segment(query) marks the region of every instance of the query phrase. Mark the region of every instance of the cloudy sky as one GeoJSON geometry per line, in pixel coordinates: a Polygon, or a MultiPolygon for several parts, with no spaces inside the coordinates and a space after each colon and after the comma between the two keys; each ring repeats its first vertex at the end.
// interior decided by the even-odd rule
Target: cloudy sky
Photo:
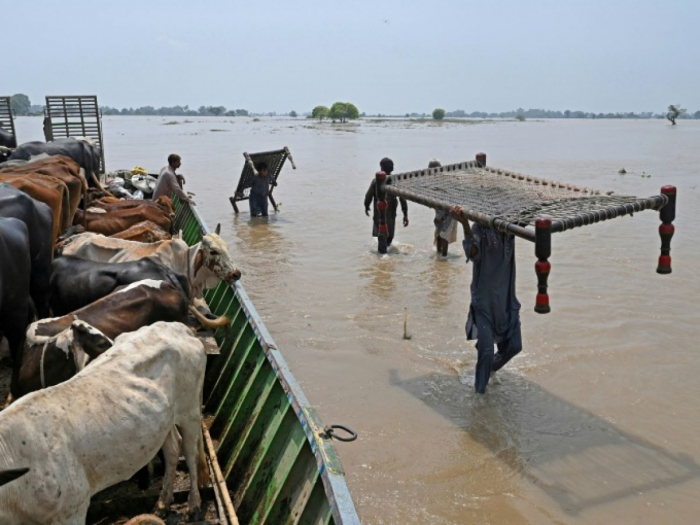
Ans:
{"type": "Polygon", "coordinates": [[[263,1],[96,0],[74,1],[0,0],[5,15],[3,65],[0,71],[0,94],[28,93],[33,103],[41,103],[46,94],[97,94],[101,104],[115,107],[151,105],[220,105],[257,111],[300,112],[339,100],[353,102],[363,111],[401,114],[435,108],[502,111],[519,107],[595,111],[662,111],[672,102],[693,110],[700,109],[700,0],[503,0],[263,1]]]}

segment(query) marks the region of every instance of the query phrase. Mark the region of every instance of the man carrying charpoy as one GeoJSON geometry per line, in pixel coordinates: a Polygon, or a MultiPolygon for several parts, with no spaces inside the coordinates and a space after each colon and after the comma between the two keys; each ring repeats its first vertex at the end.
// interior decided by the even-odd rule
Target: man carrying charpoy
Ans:
{"type": "MultiPolygon", "coordinates": [[[[449,211],[443,210],[436,210],[434,219],[435,231],[435,242],[437,254],[447,257],[449,244],[456,241],[457,233],[457,223],[452,218],[449,211]]],[[[432,159],[429,163],[428,168],[436,168],[441,167],[441,162],[437,159],[432,159]]]]}
{"type": "Polygon", "coordinates": [[[276,183],[272,181],[272,177],[268,172],[268,165],[264,161],[260,161],[254,165],[258,175],[254,176],[251,183],[251,188],[249,198],[249,206],[251,218],[259,216],[268,217],[268,198],[270,185],[276,186],[276,183]]]}
{"type": "Polygon", "coordinates": [[[153,192],[152,199],[154,200],[161,196],[166,196],[170,198],[173,193],[177,195],[182,203],[186,203],[195,204],[193,200],[183,191],[182,186],[185,178],[180,175],[176,174],[176,170],[180,168],[181,164],[181,157],[175,153],[168,156],[168,165],[161,169],[156,186],[153,192]]]}
{"type": "Polygon", "coordinates": [[[466,328],[467,340],[477,339],[476,347],[478,354],[475,376],[475,389],[477,393],[484,394],[491,374],[500,369],[522,349],[521,330],[519,311],[521,306],[515,295],[515,237],[474,223],[471,228],[468,221],[462,214],[462,206],[454,206],[450,211],[451,216],[463,225],[464,237],[463,246],[468,262],[472,261],[473,271],[471,287],[471,303],[466,328]],[[498,347],[498,351],[494,356],[494,342],[498,347]]]}
{"type": "MultiPolygon", "coordinates": [[[[408,227],[409,221],[407,215],[407,201],[403,198],[399,198],[398,200],[396,196],[386,194],[386,198],[388,206],[386,211],[387,237],[387,246],[390,246],[394,238],[396,214],[399,201],[400,201],[403,217],[403,223],[404,227],[408,227]]],[[[378,237],[380,220],[379,212],[377,208],[376,181],[376,177],[371,183],[364,199],[365,213],[369,217],[370,206],[373,202],[373,236],[378,237]]],[[[385,157],[380,162],[380,169],[389,176],[394,170],[393,161],[385,157]]]]}

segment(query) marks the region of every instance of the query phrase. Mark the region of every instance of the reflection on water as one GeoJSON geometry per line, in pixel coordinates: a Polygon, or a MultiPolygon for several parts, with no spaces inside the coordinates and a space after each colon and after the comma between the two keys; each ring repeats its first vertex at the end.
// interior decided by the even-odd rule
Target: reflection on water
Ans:
{"type": "Polygon", "coordinates": [[[700,479],[700,465],[687,453],[673,453],[652,442],[630,433],[622,431],[609,422],[555,395],[523,376],[504,371],[497,374],[498,379],[490,389],[488,398],[460,393],[453,376],[436,374],[402,380],[393,369],[389,374],[390,383],[405,390],[460,428],[474,441],[485,447],[511,471],[525,477],[542,489],[568,514],[577,514],[591,507],[610,503],[651,491],[671,489],[688,481],[700,479]]]}
{"type": "MultiPolygon", "coordinates": [[[[700,162],[700,121],[684,121],[674,129],[661,121],[570,120],[431,125],[389,121],[330,126],[303,119],[189,118],[176,125],[165,125],[172,117],[109,117],[104,120],[106,162],[111,169],[144,165],[150,172],[161,168],[172,151],[183,155],[183,172],[208,224],[222,223],[222,233],[243,273],[242,282],[308,396],[326,423],[343,422],[360,432],[357,442],[337,445],[351,490],[365,524],[550,523],[693,523],[700,514],[698,464],[700,456],[700,360],[697,356],[700,240],[698,169],[700,162]],[[433,212],[409,202],[409,228],[399,227],[391,254],[379,257],[363,205],[364,194],[383,156],[393,157],[397,172],[422,167],[434,156],[446,163],[472,159],[476,151],[485,151],[492,166],[642,197],[657,193],[661,184],[674,184],[679,188],[676,233],[672,242],[673,274],[660,277],[654,272],[659,253],[658,213],[646,212],[554,236],[550,285],[552,313],[544,316],[533,313],[535,286],[533,245],[517,240],[517,295],[521,302],[524,350],[491,383],[485,398],[475,398],[471,382],[477,353],[464,336],[471,272],[458,243],[451,245],[448,260],[435,258],[433,212]],[[236,217],[228,201],[243,167],[242,153],[269,150],[289,145],[299,169],[284,168],[275,196],[282,210],[266,219],[250,220],[246,203],[236,217]],[[408,312],[410,340],[403,340],[404,311],[408,312]]],[[[18,118],[18,134],[26,140],[42,139],[41,119],[18,118]]]]}

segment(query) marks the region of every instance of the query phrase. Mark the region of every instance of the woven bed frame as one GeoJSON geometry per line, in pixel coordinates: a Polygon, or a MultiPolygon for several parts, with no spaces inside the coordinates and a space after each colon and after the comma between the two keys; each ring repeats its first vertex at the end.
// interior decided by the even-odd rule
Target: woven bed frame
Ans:
{"type": "Polygon", "coordinates": [[[507,233],[535,243],[535,253],[538,259],[535,265],[538,283],[535,312],[547,314],[550,310],[547,282],[552,267],[548,259],[551,254],[551,234],[651,209],[659,211],[662,223],[659,229],[661,240],[661,252],[656,273],[671,274],[670,242],[674,232],[676,190],[674,186],[662,186],[660,194],[646,198],[614,195],[610,192],[534,177],[486,166],[486,155],[481,153],[472,161],[390,175],[380,172],[376,174],[377,207],[380,217],[378,245],[379,253],[387,253],[386,195],[394,195],[435,209],[448,210],[457,204],[463,207],[463,216],[472,221],[500,232],[507,233]]]}
{"type": "Polygon", "coordinates": [[[292,168],[297,169],[288,146],[278,150],[248,154],[244,152],[245,163],[237,186],[233,196],[229,198],[236,214],[240,213],[237,204],[237,202],[249,199],[253,178],[258,175],[255,165],[261,161],[266,163],[268,167],[268,174],[272,174],[272,181],[275,185],[270,188],[268,196],[271,203],[275,211],[279,211],[277,205],[272,195],[273,191],[285,161],[289,158],[292,168]]]}

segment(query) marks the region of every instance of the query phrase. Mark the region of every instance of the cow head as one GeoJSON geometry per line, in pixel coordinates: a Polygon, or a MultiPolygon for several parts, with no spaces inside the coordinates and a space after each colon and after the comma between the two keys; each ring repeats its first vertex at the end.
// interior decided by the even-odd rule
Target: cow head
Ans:
{"type": "Polygon", "coordinates": [[[153,201],[158,207],[160,209],[171,217],[171,219],[174,219],[175,215],[174,209],[172,205],[172,200],[167,196],[164,195],[159,197],[153,201]]]}
{"type": "MultiPolygon", "coordinates": [[[[217,278],[231,284],[240,279],[241,273],[239,269],[234,264],[230,255],[226,244],[219,235],[221,226],[219,223],[214,232],[203,236],[199,233],[201,243],[202,265],[205,266],[214,273],[217,278]]],[[[211,287],[216,286],[216,284],[206,283],[211,287]]]]}
{"type": "Polygon", "coordinates": [[[26,351],[41,352],[41,363],[35,371],[30,373],[39,376],[42,387],[62,381],[83,369],[89,361],[96,358],[112,346],[112,341],[98,330],[85,322],[69,315],[59,318],[44,319],[31,324],[27,332],[26,351]],[[53,362],[44,369],[44,360],[53,362]]]}
{"type": "Polygon", "coordinates": [[[112,347],[113,341],[103,334],[100,330],[81,320],[77,319],[72,322],[70,329],[72,338],[71,345],[76,361],[76,368],[79,370],[83,368],[87,362],[95,359],[100,355],[112,347]],[[79,360],[82,361],[82,367],[77,367],[79,360]]]}

